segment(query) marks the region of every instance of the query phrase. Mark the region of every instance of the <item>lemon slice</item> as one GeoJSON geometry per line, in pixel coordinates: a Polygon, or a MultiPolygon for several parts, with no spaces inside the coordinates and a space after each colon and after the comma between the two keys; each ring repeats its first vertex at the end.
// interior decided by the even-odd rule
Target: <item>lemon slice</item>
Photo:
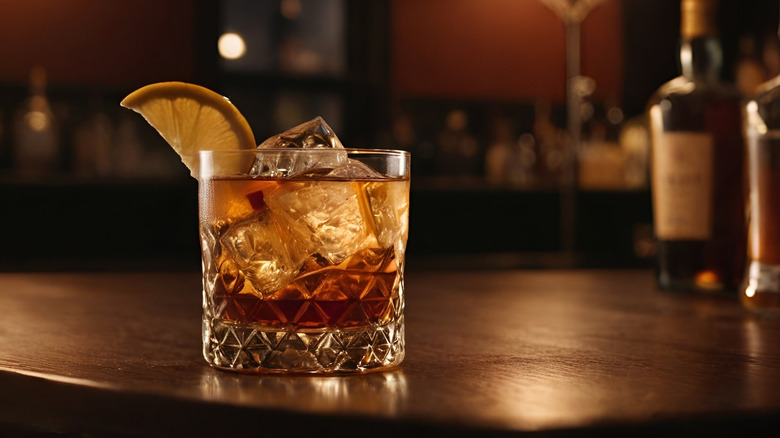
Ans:
{"type": "Polygon", "coordinates": [[[161,82],[145,86],[133,92],[123,99],[120,104],[141,114],[179,155],[193,177],[198,178],[199,170],[199,150],[227,150],[254,149],[256,145],[252,131],[246,119],[228,99],[213,91],[197,85],[180,82],[161,82]]]}

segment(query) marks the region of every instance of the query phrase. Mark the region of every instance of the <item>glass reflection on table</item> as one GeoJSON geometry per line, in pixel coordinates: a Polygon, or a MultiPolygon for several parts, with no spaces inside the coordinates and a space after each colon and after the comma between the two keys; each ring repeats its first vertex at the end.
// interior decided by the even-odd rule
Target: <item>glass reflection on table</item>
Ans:
{"type": "Polygon", "coordinates": [[[217,401],[247,405],[263,406],[315,413],[349,412],[367,415],[386,417],[396,414],[403,408],[407,400],[407,382],[402,370],[395,370],[362,374],[331,376],[285,375],[276,374],[254,375],[227,373],[209,368],[201,377],[200,389],[204,397],[217,401]]]}

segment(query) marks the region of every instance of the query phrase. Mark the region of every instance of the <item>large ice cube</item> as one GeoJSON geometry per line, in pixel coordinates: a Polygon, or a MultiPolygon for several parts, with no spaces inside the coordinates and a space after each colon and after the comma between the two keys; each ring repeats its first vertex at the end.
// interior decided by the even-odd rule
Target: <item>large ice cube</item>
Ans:
{"type": "Polygon", "coordinates": [[[333,264],[338,264],[365,246],[371,244],[365,242],[372,235],[370,225],[365,222],[361,206],[366,204],[360,198],[361,182],[329,181],[308,181],[283,184],[280,189],[269,195],[266,201],[271,210],[291,226],[297,238],[307,249],[310,254],[318,254],[333,264]]]}
{"type": "Polygon", "coordinates": [[[360,161],[351,159],[343,165],[335,168],[328,172],[325,176],[357,180],[353,184],[363,219],[369,233],[373,234],[379,246],[384,249],[389,248],[402,239],[402,245],[406,245],[403,238],[408,228],[408,181],[390,181],[386,177],[360,161]]]}
{"type": "Polygon", "coordinates": [[[313,119],[272,137],[266,140],[257,147],[259,148],[343,148],[343,146],[334,132],[320,116],[313,119]]]}
{"type": "Polygon", "coordinates": [[[320,176],[328,174],[334,169],[340,168],[349,161],[346,151],[331,149],[314,149],[305,151],[297,149],[284,149],[269,151],[256,155],[250,174],[254,176],[276,178],[292,178],[310,176],[320,176]]]}
{"type": "Polygon", "coordinates": [[[357,160],[351,159],[347,159],[345,162],[335,166],[324,174],[325,176],[343,179],[365,180],[366,179],[381,179],[386,177],[367,165],[357,160]]]}
{"type": "Polygon", "coordinates": [[[406,242],[408,230],[408,214],[409,204],[408,200],[409,186],[409,180],[404,181],[380,181],[367,183],[364,188],[370,207],[377,240],[381,248],[389,248],[395,244],[400,244],[399,250],[404,251],[406,242]]]}
{"type": "Polygon", "coordinates": [[[282,150],[258,154],[250,174],[257,176],[280,178],[290,178],[312,173],[321,174],[326,173],[345,164],[348,160],[346,152],[338,150],[345,149],[333,131],[321,117],[316,118],[266,140],[258,146],[258,149],[286,149],[291,151],[282,150]],[[302,149],[307,149],[306,153],[298,152],[302,149]]]}
{"type": "Polygon", "coordinates": [[[256,291],[262,294],[273,292],[283,287],[293,280],[302,266],[307,255],[303,248],[296,240],[291,230],[268,210],[265,210],[230,226],[220,239],[224,249],[235,263],[238,268],[250,282],[256,291]]]}

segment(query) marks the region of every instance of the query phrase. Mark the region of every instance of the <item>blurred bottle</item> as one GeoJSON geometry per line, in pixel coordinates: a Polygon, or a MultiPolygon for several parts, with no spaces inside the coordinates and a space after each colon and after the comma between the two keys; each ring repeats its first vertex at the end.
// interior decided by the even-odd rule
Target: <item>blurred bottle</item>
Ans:
{"type": "Polygon", "coordinates": [[[552,104],[548,101],[540,100],[535,102],[534,114],[533,134],[536,141],[538,157],[536,161],[537,168],[536,172],[540,185],[547,187],[557,187],[562,179],[562,170],[565,158],[564,144],[567,140],[565,131],[554,124],[552,120],[552,104]]]}
{"type": "Polygon", "coordinates": [[[735,82],[738,89],[744,96],[751,97],[755,95],[758,87],[768,79],[767,74],[767,70],[758,56],[755,41],[751,36],[742,36],[739,41],[739,49],[740,55],[735,68],[735,82]]]}
{"type": "Polygon", "coordinates": [[[780,312],[780,75],[758,87],[758,94],[745,105],[745,136],[747,140],[747,161],[749,192],[748,204],[749,214],[748,255],[749,263],[746,275],[746,282],[741,292],[742,303],[747,308],[762,312],[769,311],[780,312]]]}
{"type": "Polygon", "coordinates": [[[4,173],[4,172],[8,166],[7,160],[9,156],[8,148],[6,139],[7,135],[7,130],[5,126],[5,120],[4,113],[2,108],[0,108],[0,174],[4,173]]]}
{"type": "Polygon", "coordinates": [[[485,171],[487,179],[490,183],[498,185],[507,184],[509,179],[509,173],[512,166],[512,151],[514,140],[511,125],[508,119],[504,117],[500,117],[493,121],[491,129],[490,141],[486,151],[485,162],[485,171]]]}
{"type": "Polygon", "coordinates": [[[532,134],[526,132],[517,137],[511,119],[500,114],[492,119],[488,148],[485,155],[485,172],[488,182],[495,185],[501,185],[522,188],[529,188],[536,185],[536,143],[532,134]]]}
{"type": "Polygon", "coordinates": [[[716,22],[716,0],[681,0],[682,18],[680,56],[682,75],[663,85],[651,99],[649,110],[652,141],[652,189],[655,233],[658,245],[658,281],[660,289],[696,291],[738,291],[744,271],[746,244],[743,156],[744,150],[741,128],[741,96],[735,88],[719,81],[721,62],[721,50],[717,35],[716,22]]]}
{"type": "Polygon", "coordinates": [[[112,172],[114,176],[125,179],[132,179],[148,177],[149,175],[145,173],[148,168],[147,163],[152,163],[151,159],[147,157],[143,145],[143,141],[140,137],[138,126],[135,118],[128,117],[126,114],[122,114],[118,121],[115,133],[112,151],[112,172]]]}
{"type": "Polygon", "coordinates": [[[620,190],[626,188],[627,156],[626,152],[619,143],[620,128],[623,121],[623,112],[618,106],[608,105],[603,111],[595,112],[587,119],[583,118],[583,132],[578,153],[579,166],[578,173],[579,187],[583,189],[610,190],[620,190]]]}
{"type": "Polygon", "coordinates": [[[75,130],[73,138],[73,171],[76,177],[84,178],[107,177],[112,173],[111,151],[114,129],[111,120],[104,110],[101,99],[94,96],[91,102],[91,110],[85,119],[80,122],[75,130]]]}
{"type": "Polygon", "coordinates": [[[478,143],[469,130],[468,121],[468,116],[464,110],[452,110],[447,114],[444,127],[437,136],[437,150],[436,157],[438,172],[443,175],[452,176],[473,176],[479,173],[481,165],[478,161],[480,153],[478,143]]]}
{"type": "Polygon", "coordinates": [[[646,189],[648,185],[649,173],[650,137],[647,119],[646,115],[638,115],[626,121],[621,128],[619,135],[619,143],[626,156],[626,169],[625,178],[626,188],[631,189],[646,189]]]}
{"type": "Polygon", "coordinates": [[[14,160],[14,166],[17,173],[24,176],[42,176],[50,174],[58,170],[61,151],[59,129],[46,94],[47,79],[45,70],[40,67],[36,67],[31,70],[29,96],[22,104],[16,113],[13,124],[14,136],[13,144],[14,160]]]}
{"type": "Polygon", "coordinates": [[[773,78],[780,75],[780,42],[776,35],[768,35],[763,42],[763,48],[761,54],[761,61],[766,71],[766,76],[769,78],[773,78]]]}
{"type": "Polygon", "coordinates": [[[536,187],[538,180],[536,173],[536,165],[537,159],[536,142],[534,136],[529,133],[522,133],[510,149],[509,168],[507,172],[507,177],[509,184],[516,187],[529,188],[536,187]]]}

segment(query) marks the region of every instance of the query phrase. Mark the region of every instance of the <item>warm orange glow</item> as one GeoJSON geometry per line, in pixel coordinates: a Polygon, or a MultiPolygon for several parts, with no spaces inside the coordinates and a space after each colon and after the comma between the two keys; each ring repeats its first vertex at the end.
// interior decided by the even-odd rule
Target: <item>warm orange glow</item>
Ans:
{"type": "Polygon", "coordinates": [[[296,20],[300,15],[302,11],[302,5],[300,0],[282,0],[280,6],[280,11],[282,16],[289,20],[296,20]]]}
{"type": "Polygon", "coordinates": [[[720,287],[720,280],[717,274],[712,271],[706,270],[698,273],[695,278],[695,282],[697,286],[704,288],[712,288],[714,289],[720,287]]]}
{"type": "MultiPolygon", "coordinates": [[[[553,11],[538,0],[493,0],[489,2],[476,2],[468,0],[429,0],[424,2],[401,0],[392,3],[391,29],[394,89],[403,97],[446,97],[504,100],[508,99],[545,98],[560,102],[565,101],[565,26],[553,11]]],[[[623,33],[621,1],[605,1],[589,13],[581,28],[581,74],[594,78],[596,82],[595,98],[616,99],[622,95],[623,77],[623,33]]]]}
{"type": "Polygon", "coordinates": [[[46,114],[40,111],[31,111],[25,115],[25,121],[29,128],[33,131],[37,132],[41,132],[45,130],[49,127],[49,122],[48,118],[46,114]]]}
{"type": "Polygon", "coordinates": [[[137,0],[124,2],[84,0],[69,0],[61,3],[44,0],[26,0],[22,1],[0,1],[0,46],[0,59],[4,60],[0,73],[0,82],[26,82],[32,66],[40,65],[46,69],[51,83],[103,84],[114,85],[139,84],[166,78],[190,79],[192,75],[195,45],[193,41],[194,3],[175,0],[137,0]]]}

